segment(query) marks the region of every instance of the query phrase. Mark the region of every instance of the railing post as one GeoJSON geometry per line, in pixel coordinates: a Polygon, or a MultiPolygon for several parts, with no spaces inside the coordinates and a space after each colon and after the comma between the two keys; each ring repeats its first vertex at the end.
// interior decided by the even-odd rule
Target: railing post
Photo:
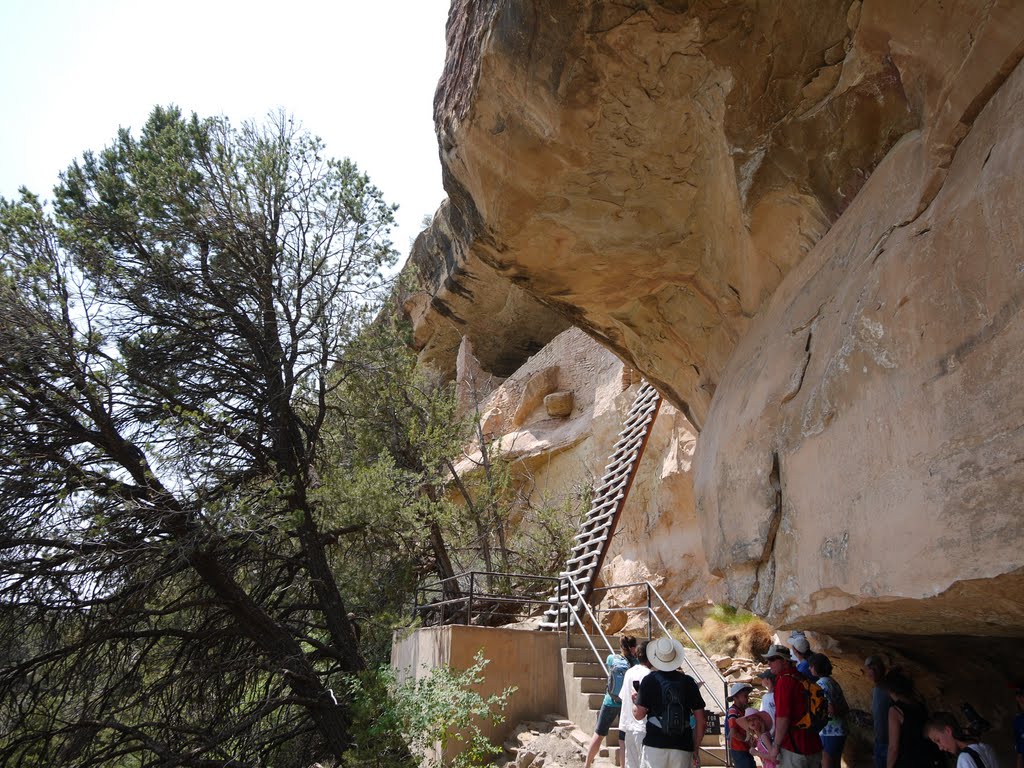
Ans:
{"type": "MultiPolygon", "coordinates": [[[[731,752],[729,746],[728,708],[725,712],[723,714],[723,723],[722,727],[723,737],[723,742],[725,746],[725,764],[728,768],[733,765],[731,752]]],[[[727,709],[728,707],[728,683],[723,680],[723,699],[727,709]]]]}
{"type": "Polygon", "coordinates": [[[474,592],[474,582],[475,572],[471,572],[470,575],[469,589],[466,612],[466,625],[469,626],[472,624],[472,604],[474,592]]]}
{"type": "Polygon", "coordinates": [[[647,602],[647,636],[650,640],[652,636],[652,615],[651,586],[648,581],[646,590],[647,602]]]}
{"type": "MultiPolygon", "coordinates": [[[[568,597],[562,597],[562,580],[558,579],[558,601],[559,607],[564,601],[565,605],[565,648],[569,647],[569,639],[572,635],[572,613],[569,609],[569,601],[568,597]]],[[[559,616],[563,613],[560,606],[557,612],[559,616]]]]}

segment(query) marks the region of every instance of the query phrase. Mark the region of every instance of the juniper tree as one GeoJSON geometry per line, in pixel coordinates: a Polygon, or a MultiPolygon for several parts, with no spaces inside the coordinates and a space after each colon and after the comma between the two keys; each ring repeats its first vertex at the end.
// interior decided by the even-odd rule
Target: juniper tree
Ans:
{"type": "Polygon", "coordinates": [[[0,589],[0,633],[8,639],[0,669],[0,757],[4,765],[302,765],[327,754],[340,758],[350,746],[352,714],[338,693],[341,677],[365,666],[331,549],[360,526],[325,510],[318,470],[333,393],[346,379],[348,346],[374,305],[383,269],[396,258],[388,237],[394,210],[353,163],[325,158],[322,143],[279,114],[261,126],[185,116],[175,108],[156,108],[138,136],[122,129],[107,150],[86,154],[61,176],[51,213],[32,193],[0,204],[0,589]]]}

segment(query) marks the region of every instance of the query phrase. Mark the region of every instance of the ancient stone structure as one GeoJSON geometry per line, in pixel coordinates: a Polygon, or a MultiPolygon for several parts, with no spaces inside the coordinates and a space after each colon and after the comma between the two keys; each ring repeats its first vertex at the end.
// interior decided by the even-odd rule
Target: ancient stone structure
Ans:
{"type": "MultiPolygon", "coordinates": [[[[531,2],[454,0],[448,28],[448,59],[434,104],[448,199],[414,249],[423,291],[408,302],[424,361],[452,375],[460,340],[469,338],[485,371],[504,377],[571,324],[649,378],[674,405],[675,460],[694,463],[684,482],[655,479],[647,492],[671,499],[655,504],[659,518],[638,523],[630,559],[656,570],[684,553],[651,530],[691,519],[692,547],[734,604],[750,607],[773,623],[825,632],[839,654],[881,649],[924,668],[953,654],[972,657],[933,689],[949,698],[978,680],[1024,674],[1019,654],[986,668],[977,651],[1016,647],[1024,633],[1024,385],[1024,6],[1015,0],[895,2],[888,0],[531,2]]],[[[691,567],[662,571],[668,582],[686,578],[691,567]]]]}

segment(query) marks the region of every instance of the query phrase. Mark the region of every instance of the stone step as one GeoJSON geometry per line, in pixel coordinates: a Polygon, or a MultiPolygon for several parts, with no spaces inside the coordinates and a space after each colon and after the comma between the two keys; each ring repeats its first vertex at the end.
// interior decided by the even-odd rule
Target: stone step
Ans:
{"type": "Polygon", "coordinates": [[[568,662],[589,663],[597,663],[593,652],[589,647],[585,648],[576,648],[570,647],[562,649],[564,660],[568,662]]]}
{"type": "MultiPolygon", "coordinates": [[[[608,651],[608,647],[600,635],[585,635],[577,633],[573,633],[568,636],[568,648],[585,648],[589,650],[592,643],[598,652],[607,655],[608,651]],[[591,642],[588,643],[587,637],[591,642]]],[[[614,651],[618,650],[618,638],[609,636],[608,639],[612,644],[614,651]]]]}
{"type": "Polygon", "coordinates": [[[594,661],[588,662],[576,662],[572,663],[572,671],[573,677],[579,678],[588,677],[606,677],[607,673],[602,664],[594,661]]]}
{"type": "MultiPolygon", "coordinates": [[[[572,739],[581,747],[584,749],[588,748],[593,735],[592,733],[587,733],[577,727],[571,734],[572,739]]],[[[614,748],[619,746],[618,731],[616,728],[612,728],[609,733],[605,738],[602,748],[607,757],[607,748],[614,748]]],[[[596,722],[596,710],[594,713],[594,722],[596,722]]]]}
{"type": "Polygon", "coordinates": [[[727,756],[725,747],[719,746],[705,746],[702,744],[700,751],[700,762],[701,766],[722,766],[726,765],[726,758],[727,756]]]}
{"type": "Polygon", "coordinates": [[[606,691],[607,687],[607,677],[577,677],[580,683],[580,690],[584,693],[602,693],[606,691]]]}

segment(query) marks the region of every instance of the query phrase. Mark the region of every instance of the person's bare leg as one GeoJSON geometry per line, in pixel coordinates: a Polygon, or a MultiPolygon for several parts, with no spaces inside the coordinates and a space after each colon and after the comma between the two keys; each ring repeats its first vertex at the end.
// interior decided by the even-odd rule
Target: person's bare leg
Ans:
{"type": "Polygon", "coordinates": [[[594,761],[600,748],[601,742],[604,737],[595,732],[592,739],[584,766],[584,768],[590,768],[594,761]]]}

